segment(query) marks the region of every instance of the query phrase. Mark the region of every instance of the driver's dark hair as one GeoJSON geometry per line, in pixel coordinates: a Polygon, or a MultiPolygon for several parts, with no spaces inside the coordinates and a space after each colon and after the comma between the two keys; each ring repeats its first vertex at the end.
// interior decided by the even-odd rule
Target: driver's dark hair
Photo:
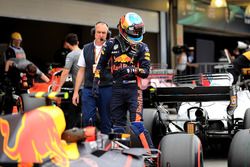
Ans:
{"type": "Polygon", "coordinates": [[[37,67],[33,64],[28,64],[26,68],[27,72],[30,73],[35,74],[37,71],[37,67]]]}

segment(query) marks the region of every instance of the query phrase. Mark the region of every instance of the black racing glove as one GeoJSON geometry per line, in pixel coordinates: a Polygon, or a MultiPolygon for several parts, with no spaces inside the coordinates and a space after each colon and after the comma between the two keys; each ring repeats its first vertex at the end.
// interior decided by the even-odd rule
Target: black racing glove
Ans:
{"type": "Polygon", "coordinates": [[[94,78],[92,88],[92,95],[96,98],[98,98],[100,93],[99,92],[99,85],[100,79],[98,78],[94,78]]]}
{"type": "Polygon", "coordinates": [[[122,76],[132,74],[136,74],[136,72],[137,72],[135,67],[129,66],[127,67],[126,67],[120,70],[119,71],[120,76],[122,76]]]}

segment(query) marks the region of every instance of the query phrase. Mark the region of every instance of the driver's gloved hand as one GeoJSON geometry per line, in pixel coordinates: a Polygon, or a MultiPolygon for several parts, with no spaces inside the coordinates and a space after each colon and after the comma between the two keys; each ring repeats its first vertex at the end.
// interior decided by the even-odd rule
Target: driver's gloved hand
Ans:
{"type": "Polygon", "coordinates": [[[98,78],[94,78],[92,88],[92,95],[96,98],[98,98],[100,93],[99,92],[99,85],[100,79],[98,78]]]}
{"type": "Polygon", "coordinates": [[[119,70],[120,77],[121,76],[132,74],[136,74],[137,72],[136,68],[131,66],[129,66],[124,68],[123,68],[119,70]]]}

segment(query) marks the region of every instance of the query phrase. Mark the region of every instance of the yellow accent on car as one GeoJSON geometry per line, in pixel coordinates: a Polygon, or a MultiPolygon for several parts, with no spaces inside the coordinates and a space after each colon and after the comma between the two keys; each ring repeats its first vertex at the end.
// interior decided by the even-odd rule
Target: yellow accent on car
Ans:
{"type": "Polygon", "coordinates": [[[129,139],[130,138],[130,134],[126,134],[124,132],[121,136],[121,138],[125,140],[125,139],[129,139]]]}
{"type": "Polygon", "coordinates": [[[42,98],[44,96],[45,92],[37,92],[35,95],[36,98],[42,98]]]}
{"type": "Polygon", "coordinates": [[[250,75],[250,68],[242,68],[242,74],[245,75],[250,75]]]}
{"type": "Polygon", "coordinates": [[[68,99],[69,98],[69,94],[70,93],[66,92],[64,94],[64,99],[68,99]]]}
{"type": "Polygon", "coordinates": [[[78,151],[77,143],[66,143],[66,141],[62,140],[61,139],[62,146],[66,153],[68,158],[71,160],[75,160],[79,158],[80,156],[79,149],[78,151]]]}
{"type": "Polygon", "coordinates": [[[39,107],[38,110],[40,110],[40,111],[48,113],[54,121],[58,132],[60,134],[62,134],[66,127],[66,123],[63,111],[58,107],[56,106],[42,106],[44,107],[39,107]]]}
{"type": "Polygon", "coordinates": [[[250,51],[246,51],[248,52],[243,53],[243,57],[244,55],[249,61],[250,59],[250,51]]]}
{"type": "Polygon", "coordinates": [[[52,92],[48,94],[48,98],[52,99],[55,98],[58,93],[59,92],[52,92]]]}

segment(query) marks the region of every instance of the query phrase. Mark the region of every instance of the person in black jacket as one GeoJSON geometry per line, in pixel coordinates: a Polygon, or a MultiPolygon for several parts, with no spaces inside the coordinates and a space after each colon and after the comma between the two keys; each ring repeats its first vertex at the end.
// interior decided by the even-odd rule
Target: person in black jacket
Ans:
{"type": "Polygon", "coordinates": [[[144,23],[142,19],[139,15],[135,13],[129,12],[121,17],[118,25],[119,35],[107,41],[103,48],[100,59],[97,66],[95,73],[92,92],[95,96],[99,96],[99,86],[101,77],[110,59],[112,67],[111,67],[113,78],[113,85],[111,105],[111,120],[113,125],[112,129],[116,132],[124,133],[127,125],[127,111],[129,111],[130,120],[131,124],[130,128],[135,135],[139,138],[143,147],[147,149],[154,148],[151,138],[148,132],[144,127],[142,115],[143,108],[142,101],[142,91],[140,88],[140,79],[148,77],[150,70],[150,53],[147,44],[142,42],[143,38],[144,31],[144,23]]]}

